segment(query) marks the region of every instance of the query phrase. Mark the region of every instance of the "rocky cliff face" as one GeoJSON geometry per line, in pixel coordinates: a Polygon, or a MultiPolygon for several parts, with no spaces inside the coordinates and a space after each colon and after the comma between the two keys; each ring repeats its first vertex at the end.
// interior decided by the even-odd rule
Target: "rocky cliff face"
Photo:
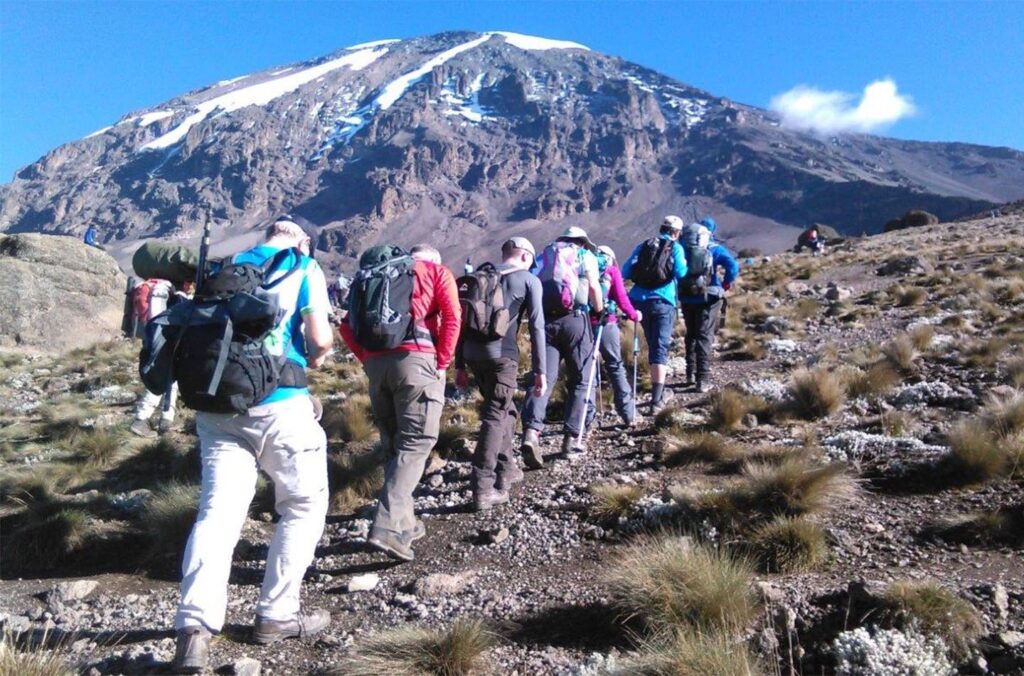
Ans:
{"type": "Polygon", "coordinates": [[[546,240],[570,222],[594,229],[598,238],[623,248],[650,231],[666,211],[682,211],[689,202],[719,218],[734,245],[778,246],[789,243],[795,228],[819,220],[846,232],[877,231],[893,215],[921,207],[945,219],[1024,196],[1024,154],[1016,150],[957,144],[919,143],[859,135],[826,138],[782,129],[771,113],[716,97],[637,65],[568,43],[511,34],[446,33],[434,36],[353,46],[318,60],[222,82],[125,117],[111,127],[52,151],[0,189],[0,229],[77,234],[95,223],[122,258],[143,237],[193,238],[210,221],[224,247],[236,246],[255,227],[283,211],[296,211],[321,227],[319,247],[340,264],[363,247],[382,240],[430,240],[452,257],[491,249],[512,232],[546,240]]]}
{"type": "Polygon", "coordinates": [[[71,238],[32,234],[0,235],[0,287],[3,291],[3,300],[0,304],[0,348],[16,347],[39,352],[59,353],[117,337],[120,333],[126,278],[110,255],[71,238]]]}

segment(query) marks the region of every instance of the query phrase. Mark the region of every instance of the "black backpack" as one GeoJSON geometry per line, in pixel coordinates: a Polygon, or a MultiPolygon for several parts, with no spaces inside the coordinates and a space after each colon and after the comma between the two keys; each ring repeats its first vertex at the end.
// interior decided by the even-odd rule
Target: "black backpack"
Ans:
{"type": "Polygon", "coordinates": [[[462,311],[462,336],[478,340],[489,341],[504,338],[510,325],[510,317],[504,296],[502,281],[502,275],[492,263],[485,263],[477,268],[474,272],[461,277],[457,281],[458,296],[462,311]]]}
{"type": "Polygon", "coordinates": [[[414,324],[411,312],[411,303],[415,282],[413,269],[415,262],[407,252],[399,246],[382,245],[369,248],[360,258],[360,268],[352,282],[348,296],[349,307],[348,320],[356,340],[363,348],[373,351],[382,351],[396,348],[414,335],[414,324]]]}
{"type": "Polygon", "coordinates": [[[164,394],[176,380],[184,405],[195,410],[216,413],[244,413],[282,386],[305,387],[306,379],[304,368],[284,356],[271,355],[264,341],[284,314],[271,290],[298,270],[301,253],[294,249],[279,251],[263,265],[227,263],[208,279],[194,299],[180,302],[148,322],[140,360],[140,375],[147,389],[155,394],[164,394]],[[290,258],[295,258],[293,266],[276,278],[271,277],[290,258]]]}
{"type": "Polygon", "coordinates": [[[646,289],[656,289],[666,284],[674,278],[675,263],[673,253],[673,240],[656,237],[646,241],[641,245],[636,261],[632,267],[630,278],[637,285],[646,289]]]}
{"type": "Polygon", "coordinates": [[[687,264],[687,275],[680,281],[679,288],[680,294],[685,296],[706,295],[711,285],[714,271],[712,248],[712,233],[707,227],[700,223],[690,223],[684,227],[680,235],[679,242],[683,248],[687,264]]]}

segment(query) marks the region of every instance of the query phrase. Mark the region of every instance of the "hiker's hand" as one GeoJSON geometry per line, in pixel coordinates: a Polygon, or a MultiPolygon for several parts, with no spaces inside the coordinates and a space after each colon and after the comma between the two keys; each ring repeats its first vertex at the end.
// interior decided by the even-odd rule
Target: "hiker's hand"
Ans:
{"type": "Polygon", "coordinates": [[[723,282],[722,285],[723,290],[727,291],[731,290],[732,286],[732,282],[723,282]]]}
{"type": "Polygon", "coordinates": [[[331,350],[313,359],[309,363],[309,368],[314,369],[319,369],[325,364],[328,357],[333,354],[333,350],[331,350]]]}
{"type": "Polygon", "coordinates": [[[640,310],[636,310],[636,319],[634,320],[634,324],[638,324],[642,322],[643,316],[641,311],[640,310]]]}
{"type": "Polygon", "coordinates": [[[546,375],[542,374],[535,374],[534,377],[533,394],[536,398],[542,396],[547,387],[546,375]]]}
{"type": "Polygon", "coordinates": [[[314,419],[318,421],[322,418],[323,412],[323,408],[322,403],[319,398],[313,395],[310,395],[310,398],[313,408],[314,419]]]}
{"type": "Polygon", "coordinates": [[[455,380],[455,384],[458,389],[463,390],[468,389],[469,385],[469,379],[467,371],[463,368],[456,369],[455,380]]]}

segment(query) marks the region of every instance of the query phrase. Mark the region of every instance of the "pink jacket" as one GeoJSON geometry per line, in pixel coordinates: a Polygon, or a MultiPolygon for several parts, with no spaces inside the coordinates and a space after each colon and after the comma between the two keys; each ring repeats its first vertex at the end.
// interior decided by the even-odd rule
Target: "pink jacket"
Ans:
{"type": "MultiPolygon", "coordinates": [[[[625,288],[621,272],[618,266],[612,265],[607,267],[604,273],[608,278],[610,283],[606,295],[606,302],[614,302],[620,311],[625,314],[628,319],[635,322],[637,319],[637,313],[629,298],[625,288]]],[[[618,321],[617,315],[612,315],[608,317],[608,323],[614,323],[618,321]]],[[[597,318],[592,317],[592,324],[596,325],[598,321],[597,318]]]]}

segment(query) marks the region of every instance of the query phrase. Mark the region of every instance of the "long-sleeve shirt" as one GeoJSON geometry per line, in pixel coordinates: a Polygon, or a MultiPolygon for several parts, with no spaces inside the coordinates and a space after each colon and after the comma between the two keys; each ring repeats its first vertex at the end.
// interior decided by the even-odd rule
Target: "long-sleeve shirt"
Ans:
{"type": "MultiPolygon", "coordinates": [[[[660,299],[675,306],[677,302],[677,282],[685,277],[687,273],[685,253],[681,245],[677,242],[673,242],[672,246],[673,256],[673,276],[675,277],[656,289],[647,289],[635,284],[629,293],[629,298],[635,303],[640,303],[653,299],[660,299]]],[[[622,267],[622,275],[628,279],[631,275],[633,267],[637,262],[644,243],[640,243],[635,249],[622,267]]],[[[670,235],[658,235],[664,240],[672,239],[670,235]]]]}
{"type": "Polygon", "coordinates": [[[97,238],[96,240],[97,231],[95,228],[90,226],[86,231],[83,239],[84,243],[90,246],[97,246],[97,238]]]}
{"type": "Polygon", "coordinates": [[[461,313],[454,276],[445,266],[424,261],[416,261],[414,268],[414,286],[411,303],[411,314],[416,325],[429,331],[434,341],[409,341],[389,351],[369,351],[359,345],[350,326],[345,322],[339,327],[339,331],[347,346],[360,361],[400,351],[436,354],[437,369],[446,369],[452,361],[461,328],[461,313]]]}
{"type": "MultiPolygon", "coordinates": [[[[505,337],[492,341],[480,341],[467,338],[462,340],[457,357],[457,365],[461,368],[466,360],[490,360],[500,358],[508,358],[518,361],[519,351],[517,338],[520,325],[524,316],[527,320],[531,344],[531,358],[532,368],[535,375],[546,374],[546,339],[542,300],[542,284],[536,276],[524,270],[503,273],[502,287],[505,303],[510,313],[511,323],[505,337]]],[[[503,272],[509,269],[506,265],[498,265],[498,271],[503,272]]]]}
{"type": "MultiPolygon", "coordinates": [[[[606,296],[606,303],[613,302],[625,315],[631,321],[637,321],[637,314],[626,291],[621,271],[617,266],[611,265],[606,268],[604,274],[609,278],[609,286],[606,296]]],[[[609,314],[607,321],[613,324],[619,320],[617,314],[609,314]]],[[[591,321],[594,325],[598,322],[598,318],[592,317],[591,321]]]]}
{"type": "Polygon", "coordinates": [[[707,302],[706,296],[713,296],[718,297],[724,295],[723,283],[732,284],[739,275],[740,271],[740,266],[733,254],[722,244],[713,244],[710,249],[712,260],[713,271],[710,282],[707,288],[707,294],[691,296],[684,295],[680,297],[680,304],[701,304],[707,302]],[[724,274],[720,277],[718,273],[720,268],[724,270],[724,274]]]}

